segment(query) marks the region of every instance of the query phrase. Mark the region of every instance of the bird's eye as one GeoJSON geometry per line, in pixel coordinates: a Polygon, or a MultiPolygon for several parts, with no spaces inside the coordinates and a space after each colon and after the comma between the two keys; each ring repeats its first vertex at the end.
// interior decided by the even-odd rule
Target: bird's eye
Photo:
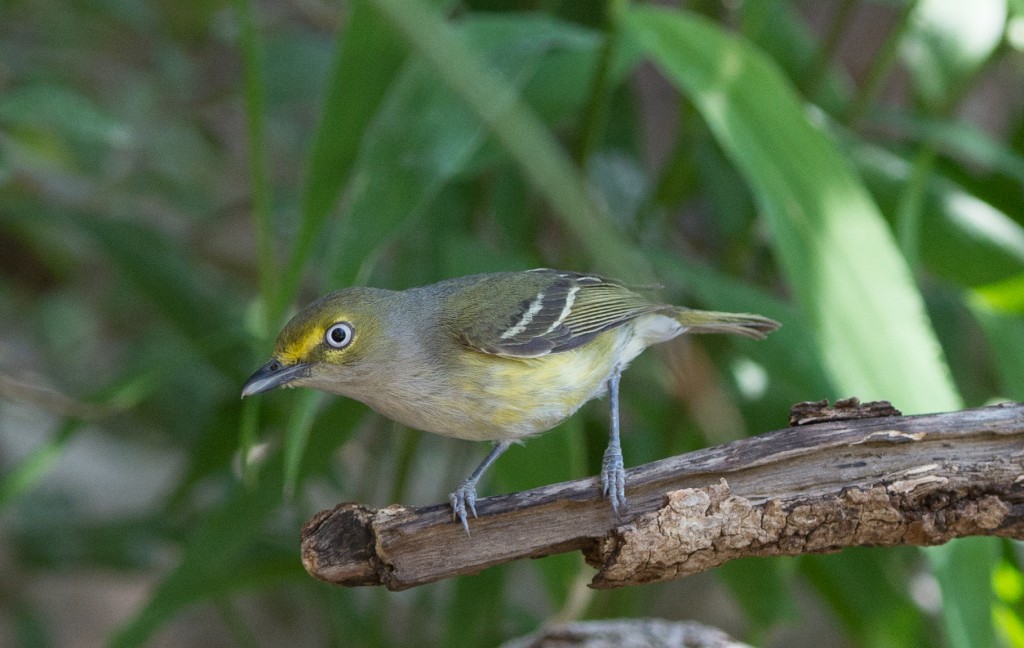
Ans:
{"type": "Polygon", "coordinates": [[[354,331],[352,325],[347,322],[339,322],[330,326],[325,333],[325,341],[328,346],[338,349],[344,348],[350,344],[354,336],[354,331]]]}

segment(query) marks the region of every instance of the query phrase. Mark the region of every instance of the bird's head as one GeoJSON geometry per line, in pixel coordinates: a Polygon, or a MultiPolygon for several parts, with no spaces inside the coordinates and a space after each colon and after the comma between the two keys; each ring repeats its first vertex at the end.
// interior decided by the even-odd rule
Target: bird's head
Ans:
{"type": "Polygon", "coordinates": [[[374,362],[374,358],[386,352],[383,333],[395,293],[390,291],[367,288],[350,288],[326,295],[303,309],[290,320],[279,334],[272,357],[247,380],[242,389],[242,398],[280,387],[306,386],[334,393],[345,393],[345,385],[359,379],[374,362]]]}

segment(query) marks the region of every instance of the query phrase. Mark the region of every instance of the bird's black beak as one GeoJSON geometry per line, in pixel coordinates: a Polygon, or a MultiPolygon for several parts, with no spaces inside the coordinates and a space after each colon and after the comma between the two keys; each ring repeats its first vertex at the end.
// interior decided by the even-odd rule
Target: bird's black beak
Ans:
{"type": "Polygon", "coordinates": [[[298,363],[288,366],[283,365],[280,361],[273,359],[251,375],[244,385],[241,394],[242,398],[271,390],[280,386],[284,386],[296,379],[308,376],[311,366],[307,363],[298,363]]]}

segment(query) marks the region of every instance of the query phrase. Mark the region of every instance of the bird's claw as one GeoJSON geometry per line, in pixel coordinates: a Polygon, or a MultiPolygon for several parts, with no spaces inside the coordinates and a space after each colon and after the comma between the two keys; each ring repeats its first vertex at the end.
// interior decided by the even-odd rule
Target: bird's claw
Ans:
{"type": "Polygon", "coordinates": [[[602,464],[601,477],[602,494],[609,498],[616,517],[621,522],[620,508],[626,509],[625,484],[626,478],[622,454],[618,448],[609,447],[605,452],[602,464]]]}
{"type": "Polygon", "coordinates": [[[450,494],[449,499],[452,510],[452,517],[453,521],[457,519],[460,521],[467,535],[470,535],[469,527],[467,517],[467,510],[475,518],[478,516],[475,507],[476,493],[475,484],[463,482],[455,491],[450,494]]]}

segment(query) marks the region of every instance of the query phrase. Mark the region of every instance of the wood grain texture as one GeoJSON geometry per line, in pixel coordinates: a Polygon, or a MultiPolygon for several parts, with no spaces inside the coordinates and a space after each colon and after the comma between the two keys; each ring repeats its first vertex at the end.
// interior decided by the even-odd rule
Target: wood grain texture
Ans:
{"type": "MultiPolygon", "coordinates": [[[[964,535],[995,535],[1024,539],[1024,404],[1009,404],[942,414],[861,418],[847,402],[847,420],[812,422],[635,467],[627,471],[628,510],[620,523],[601,494],[595,477],[479,500],[470,538],[452,521],[448,506],[372,508],[348,502],[314,516],[302,530],[302,563],[315,578],[342,585],[380,585],[399,590],[515,560],[580,549],[598,571],[592,586],[611,587],[675,578],[702,571],[739,557],[834,552],[848,546],[933,545],[964,535]]],[[[888,411],[872,402],[860,410],[867,415],[888,411]]]]}

